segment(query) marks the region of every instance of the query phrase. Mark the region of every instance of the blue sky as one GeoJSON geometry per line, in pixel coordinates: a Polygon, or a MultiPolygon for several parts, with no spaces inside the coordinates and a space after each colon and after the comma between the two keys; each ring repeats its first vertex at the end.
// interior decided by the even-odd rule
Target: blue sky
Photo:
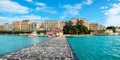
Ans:
{"type": "Polygon", "coordinates": [[[71,19],[72,18],[84,18],[89,19],[87,20],[91,23],[97,23],[102,24],[108,26],[112,25],[117,26],[119,25],[120,27],[120,0],[0,0],[0,23],[6,23],[16,21],[28,19],[34,20],[36,22],[41,22],[45,20],[55,20],[64,21],[62,20],[66,21],[71,19]]]}

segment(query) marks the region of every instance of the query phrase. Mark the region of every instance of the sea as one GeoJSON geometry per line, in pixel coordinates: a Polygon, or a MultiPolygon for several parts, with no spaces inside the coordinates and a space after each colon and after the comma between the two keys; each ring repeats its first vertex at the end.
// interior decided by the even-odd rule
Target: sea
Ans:
{"type": "Polygon", "coordinates": [[[67,37],[67,39],[69,43],[73,50],[73,51],[78,58],[80,60],[120,60],[120,35],[116,36],[75,36],[67,37]]]}
{"type": "Polygon", "coordinates": [[[40,43],[48,39],[47,37],[36,37],[32,38],[32,37],[23,36],[9,35],[0,35],[0,55],[2,55],[16,51],[21,50],[21,49],[29,47],[34,45],[35,44],[40,43]]]}

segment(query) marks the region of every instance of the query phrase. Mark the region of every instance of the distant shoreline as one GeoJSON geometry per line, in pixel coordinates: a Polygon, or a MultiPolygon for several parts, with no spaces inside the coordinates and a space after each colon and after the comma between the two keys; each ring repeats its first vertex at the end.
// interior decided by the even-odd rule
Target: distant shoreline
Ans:
{"type": "Polygon", "coordinates": [[[62,35],[66,37],[69,36],[93,36],[89,34],[78,35],[75,35],[67,34],[62,35]]]}
{"type": "MultiPolygon", "coordinates": [[[[94,35],[88,34],[78,35],[66,34],[61,35],[67,37],[71,36],[75,36],[73,37],[78,36],[116,36],[118,35],[111,34],[112,35],[107,34],[99,35],[94,35]]],[[[27,34],[0,34],[1,35],[8,35],[21,36],[27,36],[27,34]]],[[[42,37],[44,36],[40,36],[38,37],[42,37]]],[[[119,33],[118,36],[119,35],[120,35],[119,33]]]]}
{"type": "Polygon", "coordinates": [[[69,37],[73,36],[71,37],[83,36],[119,36],[117,35],[104,35],[106,34],[102,35],[93,35],[89,34],[83,35],[77,35],[76,35],[67,34],[62,36],[69,37]]]}

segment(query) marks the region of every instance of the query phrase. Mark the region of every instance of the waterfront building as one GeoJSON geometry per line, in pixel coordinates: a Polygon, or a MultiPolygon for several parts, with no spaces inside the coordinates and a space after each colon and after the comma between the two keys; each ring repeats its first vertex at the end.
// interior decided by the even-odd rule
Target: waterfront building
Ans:
{"type": "Polygon", "coordinates": [[[59,28],[59,21],[57,20],[46,20],[43,22],[45,30],[51,30],[53,28],[59,28]]]}
{"type": "Polygon", "coordinates": [[[20,21],[17,21],[13,22],[13,31],[21,31],[21,22],[20,21]]]}
{"type": "Polygon", "coordinates": [[[4,30],[8,31],[12,31],[13,29],[13,24],[9,23],[5,23],[4,26],[4,30]]]}
{"type": "Polygon", "coordinates": [[[42,23],[38,22],[36,24],[36,30],[41,30],[41,27],[42,23]]]}
{"type": "Polygon", "coordinates": [[[83,18],[72,18],[71,20],[74,26],[75,24],[76,26],[77,20],[81,20],[85,23],[82,24],[85,25],[89,30],[89,23],[87,19],[83,18]]]}
{"type": "Polygon", "coordinates": [[[29,30],[27,31],[32,31],[37,30],[37,23],[35,22],[33,22],[29,24],[29,30]]]}
{"type": "Polygon", "coordinates": [[[36,23],[31,20],[23,20],[21,23],[21,30],[24,31],[31,31],[36,30],[36,23]]]}
{"type": "Polygon", "coordinates": [[[3,30],[4,29],[4,25],[2,24],[0,24],[0,30],[3,30]]]}
{"type": "Polygon", "coordinates": [[[13,30],[16,31],[31,31],[36,30],[36,23],[31,20],[22,20],[24,21],[19,21],[13,22],[13,30]]]}
{"type": "Polygon", "coordinates": [[[21,23],[21,30],[24,31],[30,31],[30,29],[33,29],[29,27],[32,25],[30,25],[32,21],[30,20],[23,20],[21,23]]]}
{"type": "Polygon", "coordinates": [[[89,23],[89,29],[92,30],[91,35],[104,35],[105,33],[105,26],[95,23],[91,23],[90,25],[89,23]]]}
{"type": "Polygon", "coordinates": [[[101,25],[98,25],[97,28],[97,30],[105,30],[105,26],[101,25]]]}
{"type": "Polygon", "coordinates": [[[93,23],[89,24],[89,29],[92,30],[97,30],[97,28],[98,24],[96,23],[93,23]]]}
{"type": "Polygon", "coordinates": [[[65,22],[59,22],[59,27],[58,28],[62,30],[63,30],[64,25],[65,27],[65,22]]]}
{"type": "Polygon", "coordinates": [[[45,26],[43,25],[45,25],[43,21],[40,26],[41,27],[37,29],[40,30],[45,30],[45,26]]]}
{"type": "Polygon", "coordinates": [[[97,24],[98,23],[93,23],[89,24],[89,29],[92,30],[96,31],[101,30],[105,30],[105,26],[97,24]]]}

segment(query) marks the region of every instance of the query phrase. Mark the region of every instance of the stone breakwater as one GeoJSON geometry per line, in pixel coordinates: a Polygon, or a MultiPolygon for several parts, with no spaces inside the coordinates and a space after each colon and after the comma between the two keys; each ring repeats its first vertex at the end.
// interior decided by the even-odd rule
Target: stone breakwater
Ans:
{"type": "Polygon", "coordinates": [[[36,46],[32,46],[28,48],[23,49],[19,51],[13,52],[9,54],[5,55],[1,57],[0,58],[0,59],[13,60],[17,60],[15,59],[20,60],[75,60],[74,57],[73,52],[70,47],[65,37],[55,37],[57,38],[52,38],[42,43],[37,44],[36,46]]]}

